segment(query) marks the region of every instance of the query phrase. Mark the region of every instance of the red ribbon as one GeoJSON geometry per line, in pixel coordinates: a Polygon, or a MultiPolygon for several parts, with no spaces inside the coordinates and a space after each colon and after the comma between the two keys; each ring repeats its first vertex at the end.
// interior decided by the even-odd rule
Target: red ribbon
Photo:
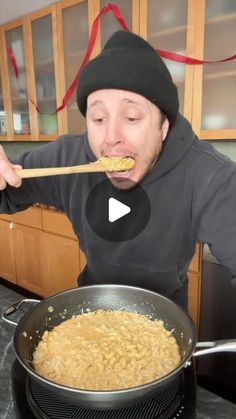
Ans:
{"type": "Polygon", "coordinates": [[[11,49],[9,48],[7,48],[7,52],[11,62],[13,69],[14,72],[17,80],[18,80],[18,78],[19,74],[18,69],[14,55],[11,49]]]}
{"type": "MultiPolygon", "coordinates": [[[[117,5],[109,3],[105,6],[104,6],[93,22],[88,44],[88,47],[82,62],[76,75],[74,79],[66,92],[61,104],[53,113],[53,114],[58,112],[64,109],[77,86],[80,76],[82,70],[89,60],[95,44],[98,28],[100,18],[111,10],[118,21],[120,25],[124,30],[129,31],[129,30],[123,18],[117,5]]],[[[236,59],[236,54],[230,57],[216,61],[210,61],[197,59],[189,57],[176,53],[164,50],[156,49],[160,56],[167,59],[177,62],[185,64],[197,65],[202,64],[220,63],[223,62],[231,61],[236,59]]],[[[13,68],[17,81],[18,82],[19,73],[15,58],[13,53],[11,49],[7,47],[7,52],[13,68]]],[[[33,100],[29,99],[29,101],[36,107],[37,112],[41,113],[37,105],[33,100]]]]}
{"type": "Polygon", "coordinates": [[[230,57],[216,61],[210,61],[197,59],[189,57],[176,53],[168,51],[156,49],[156,50],[159,54],[161,57],[177,62],[187,64],[197,65],[201,64],[205,64],[218,63],[224,62],[231,61],[236,59],[236,54],[230,57]]]}
{"type": "Polygon", "coordinates": [[[75,78],[71,84],[64,97],[62,101],[62,104],[57,108],[56,112],[57,112],[61,110],[65,107],[67,103],[74,91],[78,83],[79,78],[82,70],[89,60],[91,54],[95,43],[98,30],[98,26],[100,18],[111,10],[120,24],[122,28],[128,31],[128,29],[117,5],[109,4],[103,7],[103,8],[95,19],[92,26],[91,33],[89,38],[88,47],[86,53],[84,57],[81,65],[77,73],[75,78]]]}

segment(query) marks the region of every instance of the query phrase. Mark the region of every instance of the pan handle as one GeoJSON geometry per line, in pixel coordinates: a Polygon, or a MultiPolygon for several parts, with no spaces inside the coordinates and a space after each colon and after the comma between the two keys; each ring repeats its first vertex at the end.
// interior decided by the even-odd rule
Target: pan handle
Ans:
{"type": "Polygon", "coordinates": [[[211,341],[207,342],[198,342],[196,345],[197,348],[206,348],[193,353],[194,356],[198,356],[210,354],[220,352],[236,352],[236,341],[235,339],[232,339],[228,340],[211,341]]]}
{"type": "Polygon", "coordinates": [[[2,319],[6,322],[12,324],[16,326],[18,325],[18,323],[14,321],[7,318],[9,316],[14,313],[19,309],[22,304],[27,303],[39,303],[40,301],[41,300],[31,299],[23,299],[19,301],[14,303],[9,307],[2,313],[2,319]]]}

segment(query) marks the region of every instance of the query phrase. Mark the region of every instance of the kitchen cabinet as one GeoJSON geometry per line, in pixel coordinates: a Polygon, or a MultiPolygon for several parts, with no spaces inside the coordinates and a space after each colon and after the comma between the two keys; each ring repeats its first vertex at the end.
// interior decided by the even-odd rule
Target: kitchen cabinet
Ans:
{"type": "Polygon", "coordinates": [[[15,256],[14,258],[14,243],[13,238],[12,223],[6,220],[0,220],[0,276],[4,278],[13,283],[16,283],[15,256]]]}
{"type": "Polygon", "coordinates": [[[82,268],[80,264],[80,256],[81,252],[79,248],[77,239],[72,229],[71,224],[64,214],[47,210],[42,210],[42,219],[44,235],[43,236],[43,245],[44,275],[44,286],[43,288],[44,296],[48,296],[69,288],[77,287],[77,278],[82,268]]]}
{"type": "Polygon", "coordinates": [[[5,110],[6,106],[6,100],[10,100],[10,94],[8,94],[7,95],[9,86],[7,82],[6,75],[6,63],[4,60],[5,51],[4,44],[3,39],[4,41],[3,30],[1,26],[0,29],[0,141],[4,141],[6,140],[7,130],[7,123],[11,120],[11,116],[8,112],[8,115],[5,110]]]}
{"type": "MultiPolygon", "coordinates": [[[[178,2],[158,0],[140,0],[140,34],[148,40],[155,48],[172,51],[195,58],[214,61],[231,56],[235,53],[236,21],[236,2],[232,0],[179,0],[178,2]]],[[[236,60],[222,63],[198,65],[187,65],[166,60],[165,61],[177,86],[180,100],[180,110],[192,124],[195,132],[203,140],[219,140],[236,139],[236,123],[235,119],[236,105],[236,87],[235,83],[236,67],[236,60]]]]}
{"type": "Polygon", "coordinates": [[[43,232],[39,230],[29,227],[14,223],[13,227],[14,243],[14,252],[16,271],[16,284],[39,295],[42,295],[42,290],[44,294],[44,285],[43,268],[44,264],[43,253],[43,232]]]}
{"type": "MultiPolygon", "coordinates": [[[[236,121],[235,117],[236,109],[236,60],[227,62],[194,66],[193,100],[192,107],[194,111],[192,115],[193,128],[202,140],[209,140],[236,139],[236,121]]],[[[195,41],[194,56],[200,59],[211,60],[215,61],[224,58],[232,56],[235,52],[236,24],[236,2],[233,0],[203,0],[201,1],[196,1],[198,8],[195,18],[195,41]]]]}
{"type": "MultiPolygon", "coordinates": [[[[192,2],[187,0],[181,0],[174,2],[170,0],[140,0],[140,35],[144,37],[156,49],[172,51],[185,55],[192,55],[194,42],[192,30],[193,25],[194,13],[192,2]]],[[[169,70],[178,89],[180,104],[180,111],[191,121],[191,99],[193,70],[192,66],[188,66],[165,59],[164,60],[169,70]]]]}
{"type": "MultiPolygon", "coordinates": [[[[60,103],[75,77],[84,57],[88,45],[89,33],[94,15],[91,1],[85,0],[64,0],[59,3],[57,8],[58,28],[58,35],[62,41],[58,43],[59,53],[59,64],[61,69],[60,98],[60,103]],[[78,28],[78,30],[71,30],[71,28],[78,28]]],[[[72,134],[83,132],[86,127],[85,119],[78,111],[76,100],[76,91],[71,96],[65,109],[60,112],[62,120],[64,132],[72,134]]]]}
{"type": "Polygon", "coordinates": [[[1,78],[1,70],[0,73],[0,139],[1,141],[4,137],[6,132],[6,121],[4,108],[3,97],[2,81],[1,78]]]}
{"type": "Polygon", "coordinates": [[[200,298],[201,288],[202,266],[202,257],[203,247],[202,243],[198,243],[197,245],[195,254],[190,264],[188,272],[188,278],[189,282],[188,287],[188,307],[190,315],[194,322],[198,330],[200,318],[200,298]]]}
{"type": "Polygon", "coordinates": [[[69,288],[73,288],[77,286],[77,277],[80,271],[78,243],[75,241],[68,238],[62,237],[54,234],[44,233],[43,238],[43,267],[44,271],[43,276],[44,281],[43,288],[43,296],[48,296],[69,288]]]}
{"type": "Polygon", "coordinates": [[[41,210],[37,208],[29,208],[28,210],[10,215],[6,215],[0,214],[0,247],[3,251],[0,258],[0,275],[4,278],[30,291],[40,295],[43,284],[42,271],[43,262],[42,257],[42,251],[43,247],[42,238],[43,233],[42,231],[41,210]],[[4,252],[5,254],[5,259],[9,261],[9,267],[12,278],[10,277],[9,272],[4,272],[4,252]]]}
{"type": "Polygon", "coordinates": [[[46,210],[39,207],[32,207],[24,211],[9,215],[0,214],[0,276],[24,288],[41,296],[46,297],[69,288],[77,286],[77,276],[83,268],[85,261],[84,256],[79,248],[77,240],[70,223],[65,215],[58,212],[46,210]]]}
{"type": "Polygon", "coordinates": [[[2,78],[4,81],[4,88],[3,92],[4,106],[5,130],[4,134],[9,138],[16,140],[27,140],[30,138],[31,128],[30,114],[28,100],[29,88],[27,74],[26,47],[25,41],[26,37],[26,32],[23,23],[23,19],[8,23],[3,29],[1,39],[2,43],[2,78]],[[9,58],[7,52],[9,48],[14,55],[18,70],[18,81],[17,79],[9,58]]]}
{"type": "MultiPolygon", "coordinates": [[[[119,8],[129,30],[135,33],[139,33],[139,1],[135,0],[117,0],[115,3],[119,8]]],[[[121,29],[121,27],[119,23],[112,12],[110,12],[103,16],[101,22],[99,35],[98,33],[99,50],[101,50],[107,41],[114,32],[121,29]]],[[[107,0],[98,0],[99,10],[100,10],[107,4],[107,0]]]]}
{"type": "MultiPolygon", "coordinates": [[[[1,27],[1,41],[0,118],[0,138],[11,140],[53,140],[60,134],[82,132],[85,128],[85,120],[78,112],[74,92],[63,112],[54,113],[56,107],[60,105],[77,72],[87,50],[89,35],[93,21],[103,7],[107,4],[107,0],[61,0],[53,5],[1,27]],[[13,70],[6,52],[6,47],[11,47],[19,68],[19,90],[13,70]],[[37,103],[42,113],[38,113],[28,97],[37,103]]],[[[234,0],[180,0],[176,2],[169,0],[118,0],[114,3],[120,8],[121,13],[130,29],[147,39],[155,48],[172,51],[188,56],[214,61],[234,54],[234,41],[236,33],[236,4],[234,0]]],[[[195,131],[201,139],[236,139],[236,130],[235,114],[236,108],[236,88],[235,83],[236,61],[215,64],[195,65],[187,65],[165,60],[178,89],[180,100],[180,110],[193,125],[195,131]]],[[[102,17],[92,56],[99,52],[112,32],[121,27],[111,11],[102,17]]]]}
{"type": "Polygon", "coordinates": [[[196,326],[198,325],[198,308],[199,288],[199,278],[197,273],[195,272],[188,271],[189,286],[188,291],[188,305],[189,313],[196,326]]]}
{"type": "Polygon", "coordinates": [[[2,68],[1,73],[4,87],[2,91],[4,109],[5,127],[4,134],[1,139],[18,141],[37,140],[46,141],[55,139],[60,132],[61,127],[60,116],[55,112],[60,98],[59,93],[60,90],[57,39],[56,5],[53,5],[33,14],[9,23],[1,27],[1,48],[2,68]],[[13,53],[18,73],[17,77],[10,59],[7,53],[10,49],[13,53]],[[38,106],[40,112],[37,112],[34,103],[38,106]]]}
{"type": "Polygon", "coordinates": [[[76,236],[73,230],[70,222],[66,216],[62,213],[45,209],[43,209],[42,212],[42,227],[44,231],[50,233],[70,238],[74,240],[77,240],[76,236]]]}
{"type": "Polygon", "coordinates": [[[58,121],[58,115],[55,111],[57,107],[57,93],[60,89],[58,71],[58,52],[56,34],[57,29],[56,22],[56,7],[52,6],[26,17],[26,25],[28,29],[28,48],[30,53],[31,71],[30,75],[31,85],[31,97],[36,103],[41,112],[36,112],[35,108],[31,109],[34,116],[34,131],[40,140],[46,140],[56,138],[59,132],[58,121]]]}
{"type": "MultiPolygon", "coordinates": [[[[58,45],[59,51],[59,58],[61,71],[60,75],[61,101],[73,80],[81,64],[86,52],[88,46],[89,34],[94,20],[102,8],[108,3],[107,0],[63,0],[57,4],[58,33],[61,40],[58,45]],[[79,36],[77,31],[70,30],[74,27],[79,27],[79,36]]],[[[63,124],[63,132],[73,134],[83,132],[86,128],[86,123],[85,119],[78,111],[76,100],[76,93],[74,92],[69,100],[65,110],[61,112],[63,124]]],[[[112,12],[101,17],[101,24],[91,57],[97,55],[108,38],[116,30],[121,28],[112,12]]],[[[117,0],[115,3],[120,9],[123,16],[131,29],[138,31],[139,2],[136,0],[117,0]]]]}
{"type": "Polygon", "coordinates": [[[43,225],[42,222],[42,216],[41,209],[37,207],[31,207],[27,209],[28,210],[18,212],[14,214],[10,215],[4,215],[0,214],[0,218],[4,217],[4,218],[8,220],[12,220],[14,224],[18,224],[25,225],[29,227],[32,227],[36,229],[41,230],[43,225]]]}

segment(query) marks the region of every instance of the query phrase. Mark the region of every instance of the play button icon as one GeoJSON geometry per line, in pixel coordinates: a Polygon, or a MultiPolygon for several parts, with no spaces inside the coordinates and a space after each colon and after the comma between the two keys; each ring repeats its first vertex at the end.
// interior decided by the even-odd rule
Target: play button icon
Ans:
{"type": "Polygon", "coordinates": [[[129,213],[131,212],[131,208],[114,198],[109,198],[109,205],[108,214],[108,218],[110,222],[113,222],[123,217],[129,213]]]}
{"type": "Polygon", "coordinates": [[[86,218],[90,227],[97,235],[106,240],[114,242],[120,242],[130,240],[141,233],[145,228],[149,220],[151,211],[149,198],[143,188],[133,182],[133,187],[128,190],[118,189],[113,186],[108,178],[97,183],[91,190],[87,198],[85,208],[86,218]]]}

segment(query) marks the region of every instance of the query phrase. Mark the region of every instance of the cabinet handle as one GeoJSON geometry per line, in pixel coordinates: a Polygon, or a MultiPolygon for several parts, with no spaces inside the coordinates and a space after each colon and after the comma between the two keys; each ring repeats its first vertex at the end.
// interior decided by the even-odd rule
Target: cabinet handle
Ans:
{"type": "Polygon", "coordinates": [[[9,228],[11,231],[14,227],[14,222],[10,222],[9,227],[9,228]]]}

